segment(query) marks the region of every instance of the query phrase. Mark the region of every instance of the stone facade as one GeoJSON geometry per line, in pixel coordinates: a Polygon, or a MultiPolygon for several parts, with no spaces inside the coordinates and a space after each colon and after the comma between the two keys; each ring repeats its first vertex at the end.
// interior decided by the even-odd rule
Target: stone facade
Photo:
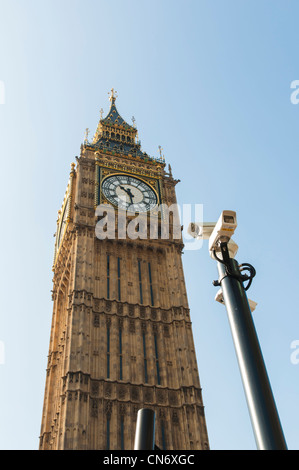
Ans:
{"type": "MultiPolygon", "coordinates": [[[[108,204],[100,185],[107,175],[128,174],[142,179],[156,191],[160,203],[169,206],[176,202],[175,187],[178,181],[165,171],[163,158],[155,160],[142,153],[136,139],[136,129],[126,124],[115,111],[115,98],[112,92],[110,117],[101,120],[92,143],[85,141],[76,164],[72,164],[69,181],[62,207],[58,215],[55,253],[53,269],[53,313],[40,441],[40,449],[50,450],[67,449],[81,450],[96,449],[133,450],[137,411],[146,406],[156,411],[156,445],[161,449],[173,450],[209,448],[202,398],[182,263],[182,239],[171,236],[166,239],[119,238],[116,234],[120,220],[116,219],[115,236],[100,240],[96,236],[95,227],[99,219],[94,213],[98,204],[108,204]],[[131,147],[103,145],[123,140],[122,136],[129,139],[131,147]]],[[[163,215],[157,213],[157,221],[160,228],[163,215]]],[[[170,216],[170,229],[174,229],[174,219],[170,216]]],[[[134,218],[128,215],[126,221],[127,225],[134,218]]]]}

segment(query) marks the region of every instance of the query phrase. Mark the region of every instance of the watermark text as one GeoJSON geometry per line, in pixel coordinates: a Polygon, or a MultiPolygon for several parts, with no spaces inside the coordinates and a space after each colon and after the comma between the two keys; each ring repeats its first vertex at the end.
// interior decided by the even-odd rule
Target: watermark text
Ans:
{"type": "Polygon", "coordinates": [[[299,364],[299,340],[293,340],[291,343],[290,347],[293,351],[291,354],[290,359],[292,364],[295,365],[299,364]]]}
{"type": "Polygon", "coordinates": [[[130,211],[119,207],[117,208],[109,204],[100,204],[96,209],[95,214],[98,218],[95,229],[95,233],[97,238],[102,240],[107,239],[129,239],[134,240],[138,239],[143,240],[161,240],[182,241],[185,250],[197,250],[201,248],[203,241],[196,236],[190,229],[190,224],[195,221],[200,224],[203,220],[203,204],[184,204],[180,207],[177,203],[169,206],[165,204],[158,205],[155,209],[149,212],[135,212],[133,204],[130,211]]]}
{"type": "Polygon", "coordinates": [[[296,105],[297,104],[299,103],[299,80],[293,80],[290,85],[290,88],[295,90],[291,93],[290,97],[291,103],[296,105]]]}

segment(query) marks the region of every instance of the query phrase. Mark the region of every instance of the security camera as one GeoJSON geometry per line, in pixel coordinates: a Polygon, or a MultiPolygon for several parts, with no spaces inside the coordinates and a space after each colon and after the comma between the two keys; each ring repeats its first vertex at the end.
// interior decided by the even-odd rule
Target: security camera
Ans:
{"type": "MultiPolygon", "coordinates": [[[[215,295],[215,300],[220,303],[224,305],[224,300],[223,296],[222,289],[219,289],[217,292],[216,297],[215,295]]],[[[249,306],[252,313],[254,311],[257,305],[257,303],[250,299],[248,299],[249,306]]]]}
{"type": "Polygon", "coordinates": [[[237,226],[236,213],[235,211],[224,210],[221,214],[209,238],[209,249],[212,253],[213,251],[218,252],[221,252],[220,243],[224,242],[228,243],[234,233],[237,226]]]}
{"type": "MultiPolygon", "coordinates": [[[[189,235],[196,239],[209,239],[211,236],[214,229],[216,225],[216,222],[193,222],[189,224],[187,231],[189,235]]],[[[234,258],[238,250],[238,246],[231,238],[228,243],[228,249],[230,257],[234,258]]],[[[221,253],[218,253],[218,257],[220,258],[222,257],[221,253]]],[[[227,213],[232,211],[223,211],[227,213]]],[[[211,254],[212,258],[213,256],[212,252],[211,254]]]]}
{"type": "Polygon", "coordinates": [[[257,303],[250,299],[248,299],[249,305],[252,313],[254,311],[257,305],[257,303]]]}
{"type": "Polygon", "coordinates": [[[215,301],[220,302],[218,303],[224,304],[224,300],[223,296],[222,289],[219,289],[216,294],[215,299],[215,301]]]}
{"type": "Polygon", "coordinates": [[[190,223],[187,231],[189,235],[195,238],[209,239],[210,236],[216,224],[215,222],[199,222],[197,223],[190,223]]]}

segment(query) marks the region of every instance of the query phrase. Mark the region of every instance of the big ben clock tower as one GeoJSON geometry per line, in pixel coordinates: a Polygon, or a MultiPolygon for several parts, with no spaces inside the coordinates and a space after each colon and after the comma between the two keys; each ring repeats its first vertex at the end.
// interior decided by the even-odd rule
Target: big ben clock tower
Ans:
{"type": "Polygon", "coordinates": [[[175,187],[177,183],[170,171],[166,173],[164,158],[152,158],[141,150],[135,125],[130,125],[120,116],[115,105],[116,95],[113,89],[110,97],[111,105],[108,115],[100,120],[91,143],[86,137],[76,164],[72,164],[65,197],[58,215],[53,273],[53,311],[40,439],[40,450],[72,449],[77,450],[129,450],[133,450],[137,413],[140,408],[150,408],[156,411],[155,443],[161,449],[174,450],[205,449],[209,446],[182,263],[182,236],[175,237],[174,232],[181,229],[174,213],[167,213],[167,208],[176,204],[175,187]],[[104,208],[113,215],[113,224],[108,224],[104,208]],[[169,233],[165,236],[163,220],[168,216],[169,233]],[[157,229],[150,233],[149,227],[154,219],[157,229]]]}

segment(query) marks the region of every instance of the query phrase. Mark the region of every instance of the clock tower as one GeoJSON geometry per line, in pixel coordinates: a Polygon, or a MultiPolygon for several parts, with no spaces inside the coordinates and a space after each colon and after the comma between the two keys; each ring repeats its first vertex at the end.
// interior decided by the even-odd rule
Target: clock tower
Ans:
{"type": "Polygon", "coordinates": [[[173,178],[170,167],[166,172],[164,157],[154,158],[142,151],[135,125],[129,125],[119,114],[115,104],[116,94],[112,88],[110,110],[105,118],[101,117],[92,142],[87,133],[77,162],[72,164],[68,183],[61,209],[58,213],[53,273],[53,311],[39,449],[48,450],[133,449],[137,415],[139,408],[155,409],[156,420],[155,443],[161,449],[174,450],[209,449],[203,404],[182,263],[183,244],[176,206],[175,187],[178,181],[173,178]]]}

